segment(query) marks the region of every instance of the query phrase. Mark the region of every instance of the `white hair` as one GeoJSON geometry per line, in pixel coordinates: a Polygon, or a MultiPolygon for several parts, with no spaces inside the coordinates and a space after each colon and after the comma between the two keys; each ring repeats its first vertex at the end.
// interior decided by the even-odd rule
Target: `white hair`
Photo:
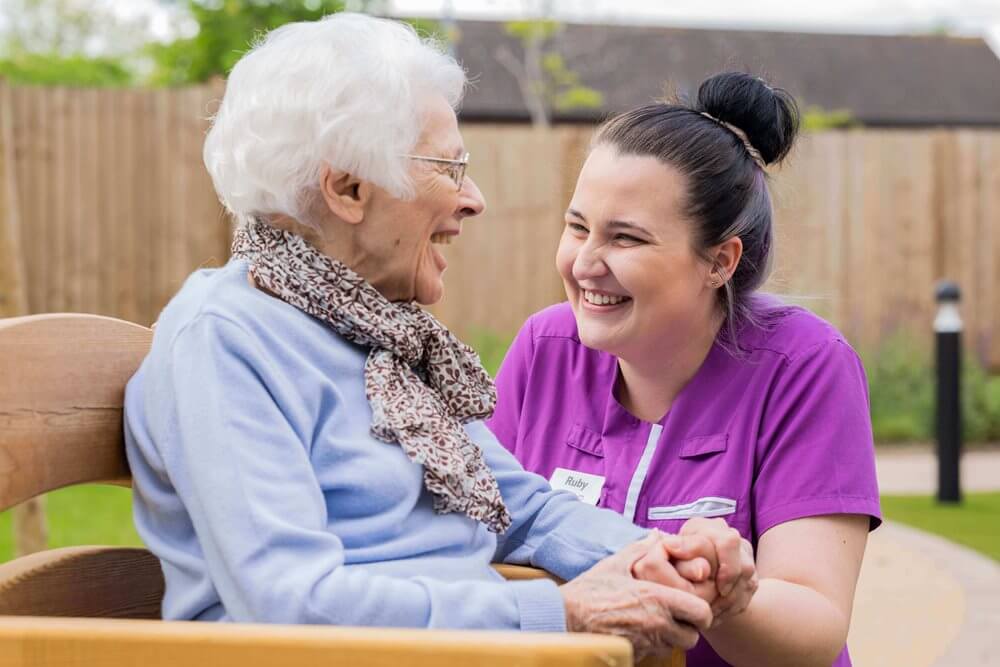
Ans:
{"type": "Polygon", "coordinates": [[[239,222],[254,214],[283,213],[310,225],[308,211],[318,191],[319,175],[324,164],[375,184],[402,200],[414,195],[405,154],[412,151],[421,134],[423,121],[420,105],[424,96],[440,94],[455,108],[461,99],[467,79],[463,70],[434,40],[420,37],[409,24],[357,14],[338,13],[318,21],[287,24],[270,32],[239,60],[229,76],[225,95],[205,140],[203,158],[221,202],[239,222]]]}

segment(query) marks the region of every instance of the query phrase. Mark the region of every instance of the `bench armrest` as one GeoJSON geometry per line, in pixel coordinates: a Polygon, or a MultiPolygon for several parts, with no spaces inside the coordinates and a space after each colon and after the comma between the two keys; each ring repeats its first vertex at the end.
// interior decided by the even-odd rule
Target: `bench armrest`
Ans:
{"type": "Polygon", "coordinates": [[[138,620],[19,617],[0,617],[0,663],[6,667],[81,667],[95,665],[106,667],[165,667],[210,665],[214,667],[284,667],[291,665],[445,667],[471,665],[486,667],[503,667],[519,664],[537,667],[629,667],[632,663],[631,647],[626,640],[615,637],[585,634],[418,630],[317,626],[293,626],[138,620]]]}

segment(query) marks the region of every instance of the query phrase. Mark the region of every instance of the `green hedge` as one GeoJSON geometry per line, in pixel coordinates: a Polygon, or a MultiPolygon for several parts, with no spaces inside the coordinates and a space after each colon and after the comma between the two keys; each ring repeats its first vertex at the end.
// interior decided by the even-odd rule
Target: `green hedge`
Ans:
{"type": "MultiPolygon", "coordinates": [[[[875,350],[862,355],[870,387],[872,418],[876,441],[887,442],[932,440],[934,436],[935,374],[930,351],[921,349],[903,336],[892,338],[875,350]]],[[[990,376],[966,353],[962,381],[962,396],[965,440],[972,442],[1000,441],[1000,376],[990,376]]]]}

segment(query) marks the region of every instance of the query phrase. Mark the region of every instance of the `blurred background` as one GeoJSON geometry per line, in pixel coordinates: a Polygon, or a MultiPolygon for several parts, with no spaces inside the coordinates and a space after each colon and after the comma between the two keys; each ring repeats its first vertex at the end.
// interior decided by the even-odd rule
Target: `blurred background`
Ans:
{"type": "MultiPolygon", "coordinates": [[[[564,298],[553,260],[566,206],[593,130],[608,115],[669,94],[687,96],[711,73],[735,69],[757,74],[795,94],[804,113],[805,133],[785,166],[770,170],[777,214],[778,248],[775,274],[766,288],[827,318],[843,331],[865,360],[880,461],[904,461],[898,487],[886,488],[887,514],[1000,558],[1000,467],[978,466],[986,481],[958,507],[934,505],[929,484],[909,482],[928,475],[934,420],[933,348],[934,286],[939,279],[953,279],[961,288],[965,354],[963,377],[964,437],[971,450],[994,462],[1000,451],[1000,273],[1000,0],[843,0],[839,2],[571,0],[1,0],[0,5],[0,316],[59,311],[92,312],[150,324],[192,270],[226,262],[231,230],[202,164],[201,147],[208,120],[225,90],[225,75],[256,35],[284,23],[349,10],[402,18],[445,42],[473,81],[458,117],[472,160],[469,169],[490,205],[486,215],[467,225],[461,240],[448,249],[447,294],[434,313],[478,349],[492,372],[526,316],[564,298]]],[[[46,541],[51,544],[134,542],[126,491],[87,488],[51,494],[46,541]]],[[[0,562],[14,550],[10,512],[0,515],[0,562]]]]}

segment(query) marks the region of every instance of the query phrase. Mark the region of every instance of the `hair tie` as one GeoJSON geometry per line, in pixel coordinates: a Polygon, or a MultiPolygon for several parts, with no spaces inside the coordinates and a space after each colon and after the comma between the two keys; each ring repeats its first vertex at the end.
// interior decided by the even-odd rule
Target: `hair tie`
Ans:
{"type": "Polygon", "coordinates": [[[745,132],[737,126],[719,119],[706,112],[698,112],[703,116],[724,127],[736,136],[743,144],[746,151],[750,157],[761,169],[765,168],[766,164],[758,150],[753,146],[745,132]]]}

